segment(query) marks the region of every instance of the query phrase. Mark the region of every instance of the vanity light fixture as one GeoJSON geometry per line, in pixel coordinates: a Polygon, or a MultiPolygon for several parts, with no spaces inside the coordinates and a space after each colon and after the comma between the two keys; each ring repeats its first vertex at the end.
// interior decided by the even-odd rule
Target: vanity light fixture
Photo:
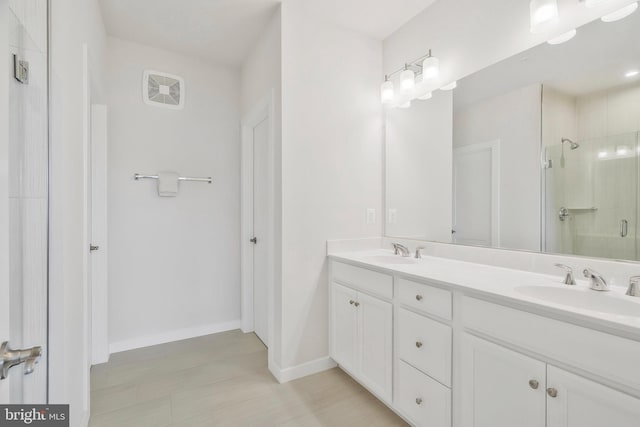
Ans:
{"type": "Polygon", "coordinates": [[[556,45],[564,43],[574,38],[577,33],[577,29],[573,29],[569,31],[558,36],[548,40],[547,43],[551,45],[556,45]]]}
{"type": "Polygon", "coordinates": [[[420,96],[418,96],[419,101],[420,100],[426,100],[431,99],[433,95],[432,92],[428,92],[420,96]]]}
{"type": "Polygon", "coordinates": [[[422,66],[422,77],[423,81],[432,79],[436,78],[439,74],[439,59],[433,56],[430,48],[428,55],[424,60],[422,66]]]}
{"type": "Polygon", "coordinates": [[[618,10],[606,15],[602,16],[601,20],[604,22],[614,22],[622,19],[630,15],[637,10],[638,6],[638,2],[634,2],[618,10]]]}
{"type": "Polygon", "coordinates": [[[624,156],[628,154],[631,150],[629,146],[623,145],[616,147],[616,154],[619,156],[624,156]]]}
{"type": "Polygon", "coordinates": [[[603,159],[608,157],[608,152],[605,150],[601,150],[603,151],[599,151],[597,155],[599,157],[597,158],[603,159]]]}
{"type": "Polygon", "coordinates": [[[536,34],[544,32],[558,20],[558,7],[557,0],[531,0],[530,5],[530,29],[531,33],[536,34]]]}
{"type": "Polygon", "coordinates": [[[457,81],[454,81],[446,85],[441,87],[440,89],[444,91],[447,91],[455,89],[457,86],[457,81]]]}
{"type": "Polygon", "coordinates": [[[401,89],[406,92],[412,91],[415,87],[415,72],[411,69],[410,69],[408,64],[405,64],[405,68],[400,75],[400,81],[401,89]]]}
{"type": "Polygon", "coordinates": [[[392,81],[390,81],[388,76],[385,76],[385,81],[381,85],[381,99],[383,104],[388,104],[392,102],[394,98],[395,93],[394,92],[394,85],[392,81]]]}
{"type": "Polygon", "coordinates": [[[640,75],[640,70],[631,70],[625,73],[625,77],[630,78],[637,76],[639,73],[640,75]]]}

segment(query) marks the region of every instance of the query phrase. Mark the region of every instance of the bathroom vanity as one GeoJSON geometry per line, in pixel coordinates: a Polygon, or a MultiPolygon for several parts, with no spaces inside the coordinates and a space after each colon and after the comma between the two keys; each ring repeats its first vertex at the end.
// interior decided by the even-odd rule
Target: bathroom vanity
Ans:
{"type": "Polygon", "coordinates": [[[623,289],[601,292],[591,291],[584,282],[574,286],[563,285],[560,277],[433,257],[400,257],[385,249],[330,254],[329,295],[329,327],[330,355],[340,367],[412,425],[434,427],[640,427],[640,298],[625,297],[623,289]]]}

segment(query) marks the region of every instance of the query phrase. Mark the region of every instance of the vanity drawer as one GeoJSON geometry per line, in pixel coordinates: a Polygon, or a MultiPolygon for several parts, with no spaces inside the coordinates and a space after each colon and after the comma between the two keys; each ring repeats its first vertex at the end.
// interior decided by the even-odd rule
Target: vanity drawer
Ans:
{"type": "Polygon", "coordinates": [[[397,344],[398,354],[401,359],[422,371],[446,386],[451,386],[452,331],[450,327],[405,309],[400,308],[398,312],[397,344]]]}
{"type": "Polygon", "coordinates": [[[440,427],[451,427],[451,390],[404,362],[400,361],[398,367],[397,388],[394,401],[395,405],[411,422],[417,426],[440,427]]]}
{"type": "Polygon", "coordinates": [[[397,279],[396,283],[397,285],[396,290],[399,302],[413,308],[448,320],[452,320],[452,296],[451,292],[424,284],[411,281],[404,279],[397,279]]]}
{"type": "Polygon", "coordinates": [[[387,299],[392,299],[393,295],[393,280],[392,276],[334,261],[332,264],[332,268],[331,272],[333,280],[341,283],[387,299]]]}

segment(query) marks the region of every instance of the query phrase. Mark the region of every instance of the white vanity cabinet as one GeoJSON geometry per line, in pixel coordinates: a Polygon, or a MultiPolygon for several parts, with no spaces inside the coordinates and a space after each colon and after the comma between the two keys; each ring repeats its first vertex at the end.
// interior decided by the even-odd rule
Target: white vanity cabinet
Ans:
{"type": "Polygon", "coordinates": [[[392,402],[392,372],[393,368],[392,349],[393,307],[391,301],[385,301],[385,295],[391,296],[391,277],[364,271],[360,274],[354,267],[340,265],[331,285],[330,335],[330,356],[342,367],[385,402],[392,402]],[[374,296],[364,291],[365,289],[372,293],[380,292],[381,296],[374,296]],[[371,286],[372,282],[383,286],[371,286]],[[389,290],[385,285],[388,277],[389,290]],[[345,271],[348,275],[339,275],[345,271]]]}

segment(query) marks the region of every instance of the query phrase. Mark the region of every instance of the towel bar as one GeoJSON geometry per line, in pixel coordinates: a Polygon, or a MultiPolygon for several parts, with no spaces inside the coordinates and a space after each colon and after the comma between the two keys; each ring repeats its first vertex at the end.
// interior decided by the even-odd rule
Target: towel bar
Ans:
{"type": "MultiPolygon", "coordinates": [[[[208,182],[207,183],[211,184],[213,180],[212,181],[212,177],[179,177],[178,180],[181,181],[208,182]]],[[[158,175],[143,175],[138,173],[134,174],[134,180],[147,179],[158,179],[158,175]]]]}

